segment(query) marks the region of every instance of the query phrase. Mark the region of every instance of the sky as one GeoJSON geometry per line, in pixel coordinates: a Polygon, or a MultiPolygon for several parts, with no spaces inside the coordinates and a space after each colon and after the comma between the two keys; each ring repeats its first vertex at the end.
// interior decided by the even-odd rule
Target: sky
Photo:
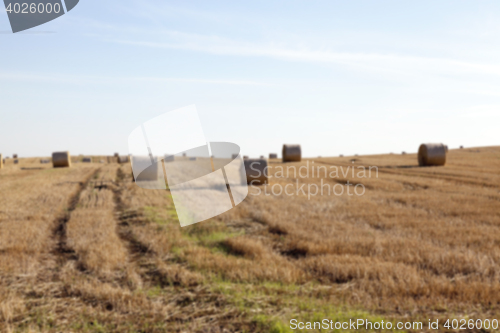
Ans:
{"type": "Polygon", "coordinates": [[[12,34],[6,12],[0,12],[0,152],[5,155],[48,156],[55,151],[68,150],[75,155],[128,153],[128,136],[137,126],[161,114],[191,105],[196,105],[207,141],[231,141],[239,145],[243,155],[258,156],[281,151],[282,143],[301,144],[304,157],[411,152],[416,152],[420,143],[441,142],[451,147],[500,145],[500,1],[348,1],[262,0],[249,1],[81,0],[72,11],[53,21],[23,32],[12,34]]]}

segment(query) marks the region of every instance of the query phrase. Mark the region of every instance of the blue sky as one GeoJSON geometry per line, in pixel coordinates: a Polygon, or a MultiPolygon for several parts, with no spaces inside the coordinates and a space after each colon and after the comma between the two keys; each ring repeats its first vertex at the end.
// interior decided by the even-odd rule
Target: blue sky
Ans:
{"type": "Polygon", "coordinates": [[[6,13],[0,13],[0,151],[3,155],[48,156],[52,151],[69,150],[74,154],[98,154],[127,153],[127,138],[133,129],[151,118],[187,105],[196,104],[208,140],[237,142],[245,155],[257,156],[280,151],[283,143],[301,143],[304,156],[325,156],[415,151],[422,142],[443,142],[451,147],[500,145],[500,2],[494,1],[201,1],[109,1],[82,0],[72,11],[56,20],[23,33],[11,34],[6,13]]]}

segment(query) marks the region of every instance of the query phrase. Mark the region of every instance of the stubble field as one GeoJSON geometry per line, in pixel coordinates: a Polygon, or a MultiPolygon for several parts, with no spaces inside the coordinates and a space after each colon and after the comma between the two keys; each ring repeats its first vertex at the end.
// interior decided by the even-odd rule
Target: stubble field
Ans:
{"type": "Polygon", "coordinates": [[[132,182],[130,165],[111,163],[76,163],[70,169],[56,169],[38,163],[39,159],[23,159],[15,166],[10,159],[0,173],[0,332],[288,332],[290,320],[306,321],[364,319],[372,321],[426,321],[439,319],[442,325],[447,318],[500,319],[500,147],[483,147],[448,151],[447,166],[419,168],[415,154],[305,159],[301,162],[283,164],[276,160],[270,160],[271,174],[270,184],[251,189],[248,198],[234,209],[208,221],[181,229],[169,191],[141,189],[132,182]],[[325,184],[338,190],[344,189],[344,195],[327,194],[311,196],[306,189],[325,184]],[[376,166],[368,179],[342,169],[376,166]],[[347,195],[348,183],[364,185],[364,195],[347,195]],[[309,172],[309,178],[287,172],[288,167],[309,172]],[[291,194],[267,195],[287,186],[291,194]],[[295,189],[304,184],[305,193],[295,189]],[[337,175],[330,174],[336,167],[339,171],[337,175]]]}

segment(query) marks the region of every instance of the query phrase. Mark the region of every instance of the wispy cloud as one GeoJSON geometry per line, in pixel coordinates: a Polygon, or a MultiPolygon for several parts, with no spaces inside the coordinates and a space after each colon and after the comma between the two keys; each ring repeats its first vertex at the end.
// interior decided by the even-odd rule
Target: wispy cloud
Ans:
{"type": "Polygon", "coordinates": [[[265,57],[279,59],[288,61],[307,62],[319,64],[336,64],[348,66],[354,69],[367,70],[406,75],[427,75],[442,76],[449,75],[458,76],[465,75],[500,76],[500,64],[494,63],[478,63],[457,59],[430,57],[424,57],[400,54],[338,52],[324,49],[314,49],[310,47],[290,47],[278,44],[242,42],[211,35],[207,36],[171,31],[167,31],[162,34],[170,41],[149,41],[129,39],[107,39],[111,42],[142,47],[187,50],[219,55],[254,57],[265,57]]]}
{"type": "MultiPolygon", "coordinates": [[[[280,32],[266,30],[265,36],[258,33],[270,23],[257,25],[255,32],[236,39],[231,31],[224,33],[212,25],[213,22],[225,21],[230,16],[220,12],[209,12],[188,7],[173,7],[163,4],[138,1],[134,0],[121,10],[126,14],[147,18],[143,25],[118,25],[83,19],[81,25],[87,29],[92,26],[100,32],[92,37],[113,43],[141,47],[176,50],[184,50],[215,55],[245,57],[262,57],[293,62],[304,62],[327,66],[336,65],[356,71],[381,73],[385,75],[434,78],[441,77],[463,82],[476,80],[485,82],[484,78],[489,76],[497,80],[500,76],[500,62],[495,55],[500,51],[493,47],[491,43],[483,45],[484,50],[490,53],[483,57],[477,43],[464,48],[464,43],[448,44],[446,40],[421,37],[417,40],[404,35],[367,31],[361,32],[337,31],[334,38],[328,34],[322,35],[320,30],[313,34],[291,32],[285,36],[280,32]],[[209,21],[208,29],[202,32],[199,25],[194,29],[180,27],[185,31],[169,30],[162,22],[168,22],[173,17],[182,18],[189,22],[193,20],[209,21]],[[199,33],[187,32],[194,31],[198,29],[199,33]],[[367,50],[362,52],[352,50],[367,50]]],[[[231,25],[225,27],[230,30],[231,25]]]]}
{"type": "Polygon", "coordinates": [[[68,75],[48,73],[42,73],[4,72],[0,74],[0,80],[29,82],[64,83],[81,85],[94,84],[113,84],[122,83],[145,82],[157,83],[160,82],[179,82],[209,84],[234,85],[270,86],[270,83],[261,82],[246,80],[205,79],[197,78],[185,78],[163,77],[118,77],[98,76],[68,75]]]}

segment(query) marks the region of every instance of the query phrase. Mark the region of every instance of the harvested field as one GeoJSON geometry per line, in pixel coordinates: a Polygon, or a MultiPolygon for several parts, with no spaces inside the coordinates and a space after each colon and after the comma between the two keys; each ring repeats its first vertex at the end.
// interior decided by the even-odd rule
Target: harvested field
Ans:
{"type": "Polygon", "coordinates": [[[500,146],[449,150],[445,167],[419,167],[416,154],[318,158],[286,163],[270,161],[269,184],[251,188],[248,198],[234,209],[209,221],[180,228],[169,191],[140,189],[132,180],[130,164],[75,164],[70,168],[55,169],[38,163],[40,158],[22,159],[16,166],[9,160],[0,172],[0,332],[287,332],[292,317],[300,321],[365,319],[373,321],[422,321],[453,318],[500,319],[500,146]],[[344,193],[312,193],[322,188],[344,193]],[[364,188],[363,195],[354,194],[356,184],[358,191],[364,188]]]}

